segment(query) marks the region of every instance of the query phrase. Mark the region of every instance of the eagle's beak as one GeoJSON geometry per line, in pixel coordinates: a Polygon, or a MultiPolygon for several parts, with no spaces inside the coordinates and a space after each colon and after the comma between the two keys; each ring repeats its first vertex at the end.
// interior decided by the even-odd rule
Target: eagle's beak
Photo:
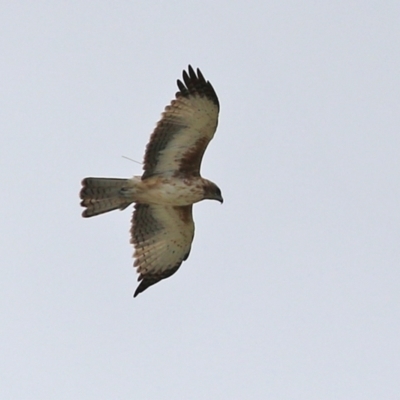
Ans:
{"type": "Polygon", "coordinates": [[[222,205],[224,201],[222,197],[223,196],[220,196],[215,200],[218,200],[222,205]]]}

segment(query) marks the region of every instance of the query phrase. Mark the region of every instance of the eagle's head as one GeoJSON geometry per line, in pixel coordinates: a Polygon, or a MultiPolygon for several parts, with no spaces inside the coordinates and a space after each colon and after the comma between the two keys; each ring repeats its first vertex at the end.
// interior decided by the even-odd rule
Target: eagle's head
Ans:
{"type": "Polygon", "coordinates": [[[223,199],[221,191],[219,187],[214,183],[208,180],[204,179],[203,180],[204,184],[203,185],[204,195],[204,199],[208,199],[215,200],[219,201],[222,205],[223,199]]]}

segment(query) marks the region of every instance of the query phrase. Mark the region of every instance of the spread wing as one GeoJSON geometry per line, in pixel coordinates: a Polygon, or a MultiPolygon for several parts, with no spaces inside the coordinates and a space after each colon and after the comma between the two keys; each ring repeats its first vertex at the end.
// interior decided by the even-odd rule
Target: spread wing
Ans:
{"type": "Polygon", "coordinates": [[[210,82],[206,81],[199,69],[195,72],[190,65],[187,72],[183,70],[183,84],[179,79],[177,82],[179,90],[176,94],[176,98],[165,110],[153,133],[147,146],[144,158],[144,171],[142,180],[154,175],[166,174],[171,175],[178,175],[184,177],[200,176],[200,167],[201,161],[208,144],[213,137],[218,124],[219,102],[216,94],[210,82]]]}
{"type": "Polygon", "coordinates": [[[134,265],[140,275],[138,279],[141,282],[135,292],[134,297],[155,283],[172,275],[177,271],[183,261],[189,256],[191,245],[194,235],[194,224],[192,216],[192,205],[186,206],[169,206],[140,204],[136,204],[132,220],[131,237],[131,243],[134,245],[135,251],[134,255],[135,259],[134,265]]]}

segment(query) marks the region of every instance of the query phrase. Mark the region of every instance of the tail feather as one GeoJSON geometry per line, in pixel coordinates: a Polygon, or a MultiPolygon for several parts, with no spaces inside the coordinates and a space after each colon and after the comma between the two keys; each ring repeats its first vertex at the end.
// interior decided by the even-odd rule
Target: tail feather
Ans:
{"type": "Polygon", "coordinates": [[[133,200],[124,196],[124,189],[131,187],[131,179],[103,178],[91,178],[82,179],[82,188],[80,192],[81,204],[82,207],[86,207],[82,214],[83,217],[90,217],[94,216],[118,209],[123,210],[131,204],[133,200]]]}

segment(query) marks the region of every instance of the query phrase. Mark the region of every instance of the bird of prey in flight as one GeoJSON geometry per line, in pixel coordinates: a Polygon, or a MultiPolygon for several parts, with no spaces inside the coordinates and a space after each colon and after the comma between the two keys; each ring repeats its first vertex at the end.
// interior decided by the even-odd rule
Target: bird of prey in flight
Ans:
{"type": "Polygon", "coordinates": [[[145,151],[142,176],[135,176],[129,179],[88,177],[83,179],[80,194],[81,206],[86,207],[81,216],[91,217],[117,209],[122,210],[135,202],[131,230],[131,242],[134,247],[134,265],[137,269],[139,285],[134,293],[134,297],[152,285],[174,274],[189,255],[194,235],[194,223],[192,213],[193,204],[206,199],[223,202],[221,191],[215,183],[201,177],[200,168],[203,155],[217,128],[219,109],[218,97],[210,82],[206,80],[198,68],[196,72],[190,65],[187,72],[183,70],[183,81],[177,80],[179,90],[170,104],[165,109],[150,138],[145,151]]]}

